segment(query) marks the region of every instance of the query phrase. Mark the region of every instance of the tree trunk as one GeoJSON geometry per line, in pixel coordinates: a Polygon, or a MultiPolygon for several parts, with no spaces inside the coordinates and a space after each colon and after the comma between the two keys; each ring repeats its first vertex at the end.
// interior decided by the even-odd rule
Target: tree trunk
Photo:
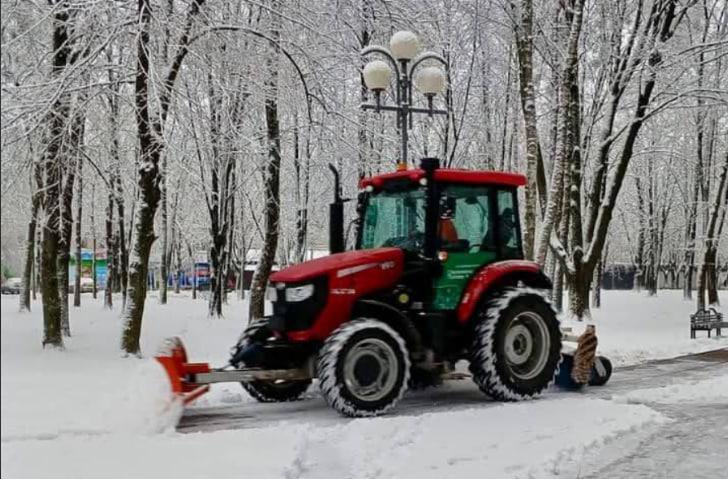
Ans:
{"type": "MultiPolygon", "coordinates": [[[[294,150],[293,159],[295,179],[295,189],[296,199],[299,206],[296,213],[296,235],[295,262],[301,263],[305,260],[308,217],[309,168],[307,152],[305,160],[301,159],[300,137],[300,133],[297,110],[294,113],[294,128],[293,132],[294,138],[293,142],[294,150]]],[[[306,141],[308,144],[308,137],[306,141]]]]}
{"type": "Polygon", "coordinates": [[[81,93],[77,98],[75,111],[72,117],[68,137],[63,148],[63,165],[60,173],[66,178],[61,181],[62,188],[61,193],[61,221],[59,227],[61,229],[60,246],[58,257],[59,291],[61,298],[62,316],[61,321],[62,331],[65,336],[70,336],[69,309],[69,268],[73,228],[73,198],[81,147],[84,140],[85,128],[85,112],[84,108],[85,96],[81,93]]]}
{"type": "Polygon", "coordinates": [[[81,307],[81,265],[82,247],[81,243],[82,239],[81,235],[82,227],[82,215],[83,193],[83,161],[79,160],[78,167],[78,182],[76,224],[76,244],[75,261],[76,271],[74,289],[74,307],[81,307]]]}
{"type": "Polygon", "coordinates": [[[571,317],[579,321],[588,320],[591,318],[589,306],[589,295],[591,288],[591,284],[593,272],[581,267],[575,274],[567,274],[567,281],[569,289],[569,312],[571,317]],[[589,273],[589,277],[585,276],[589,273]]]}
{"type": "Polygon", "coordinates": [[[523,235],[524,254],[526,259],[533,259],[536,228],[536,212],[538,173],[538,164],[540,160],[540,144],[538,134],[533,73],[533,7],[532,0],[522,0],[520,5],[521,9],[520,24],[516,31],[517,53],[519,64],[519,79],[521,103],[525,126],[527,169],[527,183],[525,193],[525,221],[523,235]]]}
{"type": "MultiPolygon", "coordinates": [[[[41,267],[41,262],[42,228],[36,227],[35,250],[35,255],[33,273],[33,295],[32,293],[33,300],[37,300],[37,293],[40,287],[41,267]]],[[[40,221],[40,216],[42,213],[42,207],[38,213],[38,221],[40,221]]],[[[42,198],[41,200],[41,207],[42,205],[42,198]]]]}
{"type": "MultiPolygon", "coordinates": [[[[364,109],[358,109],[357,118],[358,161],[357,168],[358,178],[362,178],[372,173],[370,164],[371,150],[367,129],[367,125],[370,115],[364,109]]],[[[360,34],[358,38],[359,50],[369,46],[371,38],[371,32],[375,18],[375,11],[371,0],[361,0],[360,9],[361,27],[360,34]]],[[[360,73],[359,92],[359,100],[361,104],[367,103],[369,98],[369,91],[365,84],[364,80],[363,73],[360,73]]],[[[364,67],[363,58],[360,67],[362,72],[364,67]]]]}
{"type": "Polygon", "coordinates": [[[122,348],[127,354],[140,355],[140,348],[139,341],[147,289],[148,265],[151,248],[155,238],[154,233],[154,215],[159,199],[159,190],[156,182],[158,170],[153,158],[158,155],[158,151],[149,150],[150,146],[146,144],[143,148],[147,148],[147,158],[141,163],[148,166],[148,172],[144,166],[140,172],[140,182],[141,200],[137,210],[137,222],[135,228],[135,239],[133,251],[129,266],[129,283],[127,289],[127,300],[122,317],[123,321],[122,348]]]}
{"type": "Polygon", "coordinates": [[[592,297],[592,307],[597,308],[601,307],[602,278],[604,273],[604,266],[608,259],[608,243],[605,247],[605,251],[603,256],[600,260],[597,266],[594,281],[594,291],[592,297]]]}
{"type": "Polygon", "coordinates": [[[274,7],[271,11],[272,20],[270,36],[277,43],[274,48],[275,54],[270,55],[267,63],[268,71],[268,77],[266,84],[265,114],[266,119],[268,146],[268,160],[266,169],[265,188],[265,236],[260,258],[253,280],[250,303],[249,322],[264,316],[264,309],[265,291],[275,258],[278,243],[279,231],[280,203],[280,168],[281,162],[280,141],[277,98],[278,94],[278,49],[277,44],[280,34],[279,28],[280,20],[278,12],[274,7]]]}
{"type": "Polygon", "coordinates": [[[111,244],[113,249],[112,254],[114,258],[113,267],[113,272],[111,276],[113,280],[111,284],[112,289],[113,293],[121,293],[122,287],[120,277],[120,263],[119,259],[120,255],[119,246],[120,241],[121,241],[119,233],[113,229],[113,222],[112,225],[112,240],[111,244]]]}
{"type": "MultiPolygon", "coordinates": [[[[64,123],[68,113],[68,106],[56,104],[52,114],[51,137],[44,159],[46,184],[44,196],[44,216],[41,266],[43,274],[41,276],[41,291],[43,303],[44,331],[43,345],[62,348],[63,344],[61,329],[61,317],[62,313],[61,298],[59,294],[58,273],[58,258],[60,238],[59,224],[60,220],[60,152],[64,123]]],[[[55,14],[56,30],[53,37],[59,36],[58,32],[59,28],[65,33],[65,29],[57,24],[65,22],[59,19],[59,14],[55,14]]],[[[54,37],[54,45],[58,43],[54,37]]]]}
{"type": "Polygon", "coordinates": [[[28,223],[28,230],[26,241],[26,247],[25,260],[19,306],[20,311],[31,311],[30,301],[32,286],[33,267],[35,252],[35,238],[36,234],[37,218],[39,206],[34,198],[31,210],[31,217],[28,223]]]}
{"type": "Polygon", "coordinates": [[[31,203],[31,216],[28,223],[26,242],[25,265],[24,263],[23,274],[19,308],[20,311],[30,311],[31,307],[31,290],[33,293],[33,299],[35,299],[35,292],[37,280],[37,272],[34,263],[36,252],[38,246],[36,242],[38,217],[40,213],[43,195],[42,191],[43,187],[43,176],[42,165],[36,160],[33,165],[34,187],[31,203]]]}
{"type": "Polygon", "coordinates": [[[706,309],[706,293],[708,297],[707,305],[718,305],[717,282],[717,251],[728,205],[728,153],[726,153],[719,178],[716,196],[708,217],[708,223],[705,236],[705,250],[703,260],[698,277],[698,292],[697,303],[698,309],[706,309]]]}
{"type": "Polygon", "coordinates": [[[105,229],[107,257],[107,269],[106,282],[104,292],[104,307],[108,309],[113,309],[113,284],[116,278],[115,265],[117,259],[114,252],[115,248],[114,243],[115,243],[113,231],[114,194],[111,188],[108,193],[108,202],[106,210],[105,229]]]}
{"type": "Polygon", "coordinates": [[[93,233],[92,244],[92,298],[97,300],[97,272],[96,274],[97,266],[96,253],[97,245],[96,240],[95,233],[93,233]]]}
{"type": "MultiPolygon", "coordinates": [[[[52,140],[45,157],[46,183],[44,198],[44,208],[46,212],[43,228],[43,235],[41,259],[41,266],[43,273],[41,277],[41,290],[43,305],[44,331],[43,346],[62,348],[63,344],[61,329],[61,299],[59,293],[57,261],[60,239],[60,233],[58,227],[60,216],[59,212],[60,170],[57,148],[58,150],[60,140],[52,140]]],[[[53,119],[53,130],[58,135],[62,134],[62,125],[58,125],[62,120],[53,119]]],[[[61,114],[57,110],[56,115],[61,114]]]]}
{"type": "Polygon", "coordinates": [[[177,229],[177,236],[175,252],[176,260],[175,288],[175,294],[180,294],[180,286],[182,270],[181,255],[181,250],[182,246],[181,239],[181,229],[177,229]]]}
{"type": "Polygon", "coordinates": [[[161,233],[161,249],[160,253],[161,259],[160,266],[161,272],[159,300],[161,304],[167,304],[167,284],[168,272],[167,263],[168,241],[168,216],[167,193],[167,154],[162,158],[161,183],[161,233]]]}
{"type": "Polygon", "coordinates": [[[634,260],[635,270],[635,274],[633,286],[636,291],[640,292],[642,288],[645,276],[645,263],[644,259],[645,245],[645,220],[646,216],[645,209],[645,203],[641,179],[638,175],[635,179],[635,184],[637,192],[638,208],[638,227],[637,250],[634,260]]]}
{"type": "MultiPolygon", "coordinates": [[[[109,95],[110,113],[109,117],[111,128],[111,155],[113,164],[110,168],[111,173],[109,183],[111,205],[116,204],[117,224],[117,238],[113,245],[115,255],[113,281],[122,295],[122,308],[126,301],[126,291],[128,280],[128,254],[125,227],[125,207],[124,194],[121,176],[121,158],[118,134],[118,123],[119,109],[118,104],[119,88],[118,84],[114,84],[115,92],[109,95]]],[[[111,267],[107,271],[111,278],[111,267]]],[[[108,287],[112,287],[112,283],[107,281],[108,287]]],[[[114,81],[110,72],[110,82],[114,81]]],[[[111,250],[107,250],[107,254],[112,255],[111,250]]]]}
{"type": "Polygon", "coordinates": [[[120,173],[115,174],[116,186],[116,190],[115,201],[117,208],[118,236],[118,256],[116,260],[117,268],[119,274],[118,279],[120,284],[120,288],[122,296],[122,306],[126,304],[128,279],[128,269],[129,263],[127,241],[125,231],[125,205],[123,195],[123,191],[120,173]]]}
{"type": "MultiPolygon", "coordinates": [[[[43,345],[62,348],[63,344],[61,328],[62,308],[58,280],[58,261],[61,238],[61,233],[59,229],[60,219],[60,204],[61,162],[60,153],[64,124],[68,114],[68,105],[56,104],[52,112],[51,138],[44,157],[45,168],[44,221],[43,227],[41,291],[43,303],[44,329],[43,345]]],[[[55,18],[56,28],[54,35],[54,44],[58,44],[56,38],[59,29],[63,31],[65,36],[65,27],[58,26],[66,21],[59,19],[60,12],[55,18]]]]}
{"type": "Polygon", "coordinates": [[[549,247],[551,234],[557,222],[557,217],[562,206],[563,187],[566,175],[564,171],[567,163],[570,159],[567,155],[569,138],[571,90],[572,84],[578,81],[576,74],[578,63],[578,47],[582,24],[583,0],[576,0],[574,7],[573,19],[571,19],[566,51],[567,55],[565,60],[559,92],[559,111],[557,131],[557,147],[552,169],[551,187],[548,195],[549,199],[546,210],[535,255],[535,259],[539,264],[544,265],[549,247]]]}
{"type": "Polygon", "coordinates": [[[92,182],[91,203],[91,213],[90,217],[92,242],[92,298],[97,300],[97,272],[96,251],[97,249],[95,223],[95,181],[92,182]]]}

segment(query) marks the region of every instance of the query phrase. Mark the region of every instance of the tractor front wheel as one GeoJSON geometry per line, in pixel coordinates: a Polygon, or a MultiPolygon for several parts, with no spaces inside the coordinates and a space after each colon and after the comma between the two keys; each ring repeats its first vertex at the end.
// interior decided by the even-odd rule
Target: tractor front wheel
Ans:
{"type": "Polygon", "coordinates": [[[372,319],[358,319],[344,324],[330,335],[322,347],[318,361],[318,377],[322,394],[329,405],[343,415],[351,417],[362,417],[380,415],[394,407],[406,390],[410,373],[410,364],[408,352],[404,342],[400,335],[387,325],[380,321],[372,319]]]}
{"type": "Polygon", "coordinates": [[[483,392],[497,400],[510,401],[528,399],[541,393],[553,379],[560,359],[561,335],[555,312],[550,305],[538,291],[527,289],[508,289],[493,296],[479,313],[475,327],[471,353],[470,369],[474,380],[483,392]]]}
{"type": "MultiPolygon", "coordinates": [[[[273,402],[286,402],[298,400],[311,384],[311,380],[285,381],[268,381],[256,380],[248,382],[241,382],[242,387],[254,398],[258,401],[266,403],[273,402]]],[[[267,321],[261,319],[251,321],[240,339],[238,346],[239,349],[244,349],[258,338],[265,335],[265,328],[267,328],[267,321]]],[[[243,366],[241,363],[234,366],[239,367],[243,366]]]]}

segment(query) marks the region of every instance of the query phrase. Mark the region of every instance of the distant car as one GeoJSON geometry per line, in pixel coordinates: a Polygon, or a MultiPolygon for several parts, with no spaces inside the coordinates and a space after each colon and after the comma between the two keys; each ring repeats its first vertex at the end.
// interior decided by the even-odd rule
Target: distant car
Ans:
{"type": "Polygon", "coordinates": [[[20,294],[21,289],[22,285],[22,279],[18,277],[9,278],[2,284],[1,291],[2,294],[20,294]]]}

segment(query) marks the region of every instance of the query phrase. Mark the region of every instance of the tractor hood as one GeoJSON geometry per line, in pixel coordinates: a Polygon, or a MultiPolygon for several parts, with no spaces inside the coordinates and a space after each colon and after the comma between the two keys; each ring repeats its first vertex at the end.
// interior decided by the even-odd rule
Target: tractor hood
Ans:
{"type": "Polygon", "coordinates": [[[338,253],[297,264],[273,273],[270,277],[270,282],[299,282],[325,275],[333,275],[340,278],[373,268],[386,269],[399,269],[403,266],[404,254],[401,249],[388,247],[338,253]]]}

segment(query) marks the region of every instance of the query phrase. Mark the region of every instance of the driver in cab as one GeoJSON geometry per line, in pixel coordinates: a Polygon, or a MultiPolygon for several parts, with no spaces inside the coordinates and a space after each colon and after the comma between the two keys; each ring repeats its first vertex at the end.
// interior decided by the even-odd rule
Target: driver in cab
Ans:
{"type": "Polygon", "coordinates": [[[441,248],[448,249],[459,246],[459,238],[458,233],[453,221],[455,210],[455,198],[446,197],[441,201],[440,212],[440,216],[438,226],[438,236],[441,248]]]}

